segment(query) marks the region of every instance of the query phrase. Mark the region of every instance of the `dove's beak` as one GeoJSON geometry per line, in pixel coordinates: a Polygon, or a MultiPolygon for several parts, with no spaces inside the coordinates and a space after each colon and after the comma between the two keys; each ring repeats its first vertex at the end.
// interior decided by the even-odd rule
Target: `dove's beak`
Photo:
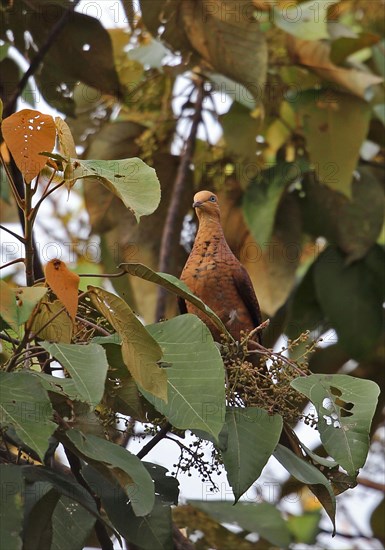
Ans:
{"type": "Polygon", "coordinates": [[[194,201],[192,205],[193,208],[199,208],[202,204],[202,202],[198,201],[194,201]]]}

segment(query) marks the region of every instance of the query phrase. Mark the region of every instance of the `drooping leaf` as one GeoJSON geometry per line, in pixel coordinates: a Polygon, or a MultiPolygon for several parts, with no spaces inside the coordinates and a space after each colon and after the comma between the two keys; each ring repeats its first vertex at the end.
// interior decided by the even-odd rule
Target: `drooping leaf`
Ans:
{"type": "Polygon", "coordinates": [[[37,303],[41,300],[48,290],[42,287],[26,287],[12,288],[4,281],[0,279],[0,313],[2,318],[17,332],[18,332],[20,326],[28,320],[37,303]]]}
{"type": "Polygon", "coordinates": [[[42,548],[51,548],[53,535],[52,517],[56,506],[61,495],[54,488],[50,488],[46,493],[41,496],[29,512],[23,531],[23,535],[24,541],[23,550],[39,550],[42,548]]]}
{"type": "MultiPolygon", "coordinates": [[[[295,64],[304,66],[318,75],[328,83],[333,83],[362,99],[366,98],[367,89],[371,86],[381,83],[383,78],[366,71],[341,67],[334,64],[330,59],[330,44],[323,40],[316,41],[304,40],[291,36],[288,41],[288,52],[290,56],[295,64]]],[[[351,110],[348,114],[352,114],[351,110]]],[[[333,91],[333,98],[335,93],[333,91]]]]}
{"type": "Polygon", "coordinates": [[[294,388],[307,396],[316,408],[318,416],[318,428],[322,442],[326,450],[350,475],[354,476],[359,468],[364,465],[369,448],[369,434],[371,422],[376,408],[379,391],[377,384],[369,380],[360,379],[347,375],[336,374],[332,375],[312,374],[311,376],[294,379],[291,384],[294,388]]]}
{"type": "Polygon", "coordinates": [[[66,168],[65,173],[65,178],[70,182],[74,182],[78,179],[85,179],[90,178],[98,180],[123,201],[126,207],[132,211],[138,222],[141,216],[151,214],[158,207],[160,200],[160,185],[154,169],[150,167],[138,158],[129,158],[131,159],[109,160],[88,160],[72,159],[66,168]]]}
{"type": "Polygon", "coordinates": [[[75,320],[78,304],[78,290],[80,279],[79,275],[69,270],[66,264],[59,259],[53,259],[46,264],[44,270],[46,281],[52,290],[65,307],[73,320],[75,320]]]}
{"type": "Polygon", "coordinates": [[[26,372],[0,372],[0,397],[1,425],[5,428],[9,426],[13,426],[19,438],[28,446],[35,451],[42,460],[48,447],[48,442],[49,438],[55,430],[57,426],[52,420],[53,412],[52,406],[46,391],[44,390],[40,381],[32,373],[26,372]]]}
{"type": "Polygon", "coordinates": [[[248,226],[257,243],[262,247],[267,247],[274,228],[274,223],[278,205],[286,187],[300,177],[304,167],[301,163],[290,163],[284,162],[277,165],[262,172],[253,180],[249,184],[243,197],[243,212],[248,226]]]}
{"type": "Polygon", "coordinates": [[[66,432],[67,437],[81,454],[96,467],[100,463],[104,464],[116,478],[125,491],[130,500],[133,509],[136,516],[145,516],[151,513],[155,500],[154,489],[152,480],[139,458],[120,446],[104,439],[94,436],[90,434],[86,436],[81,432],[72,429],[66,432]]]}
{"type": "Polygon", "coordinates": [[[65,370],[69,373],[77,391],[79,400],[84,401],[94,407],[99,404],[103,396],[108,367],[107,357],[103,347],[97,344],[80,345],[72,344],[61,344],[42,342],[39,344],[60,363],[65,370]]]}
{"type": "Polygon", "coordinates": [[[298,94],[293,106],[301,118],[303,131],[311,160],[317,177],[320,182],[350,198],[352,194],[351,189],[353,177],[353,172],[356,168],[362,143],[367,136],[371,110],[370,105],[361,99],[348,94],[333,92],[332,98],[327,92],[311,91],[298,94]],[[351,130],[347,134],[345,124],[348,117],[351,130]]]}
{"type": "Polygon", "coordinates": [[[22,543],[21,534],[23,523],[23,517],[24,515],[22,494],[24,486],[21,469],[19,466],[11,464],[0,464],[0,485],[1,489],[0,496],[1,509],[0,516],[0,538],[2,546],[8,550],[22,550],[22,543]]]}
{"type": "Polygon", "coordinates": [[[267,503],[260,503],[258,504],[240,501],[235,506],[228,502],[213,500],[207,501],[189,500],[189,504],[201,510],[221,523],[228,523],[237,525],[247,532],[255,532],[275,546],[282,548],[287,548],[291,541],[290,533],[286,523],[281,514],[274,505],[267,503]]]}
{"type": "Polygon", "coordinates": [[[273,455],[291,475],[303,483],[307,484],[320,501],[331,520],[335,530],[335,518],[336,504],[334,495],[331,484],[321,471],[311,464],[296,455],[289,449],[279,443],[273,455]]]}
{"type": "Polygon", "coordinates": [[[134,379],[142,388],[163,400],[167,402],[167,373],[157,365],[162,357],[162,350],[152,337],[148,333],[142,324],[127,304],[120,298],[100,288],[88,286],[89,295],[93,303],[117,331],[122,340],[122,353],[124,362],[134,379]]]}
{"type": "Polygon", "coordinates": [[[8,147],[11,152],[17,166],[23,175],[26,183],[30,183],[32,179],[36,177],[45,165],[47,161],[46,157],[39,155],[43,151],[50,151],[54,148],[56,135],[56,130],[53,118],[38,111],[28,109],[24,109],[15,113],[3,120],[1,126],[4,139],[8,147]]]}
{"type": "Polygon", "coordinates": [[[225,334],[230,339],[232,339],[225,326],[216,314],[197,297],[196,297],[184,283],[177,278],[169,274],[156,272],[144,265],[137,263],[125,263],[118,266],[124,269],[128,274],[134,275],[143,279],[157,284],[163,287],[184,299],[190,302],[207,315],[216,327],[220,330],[221,334],[225,334]]]}
{"type": "Polygon", "coordinates": [[[145,550],[172,550],[173,546],[171,533],[172,533],[171,513],[170,506],[162,504],[159,497],[156,498],[154,507],[150,514],[143,517],[137,517],[134,513],[131,505],[127,500],[127,496],[119,484],[110,482],[98,474],[97,470],[89,466],[82,469],[82,474],[86,480],[94,489],[96,493],[101,499],[104,508],[110,520],[122,536],[131,543],[139,546],[145,550]]]}
{"type": "Polygon", "coordinates": [[[273,6],[274,24],[281,29],[304,40],[318,40],[328,38],[329,36],[327,25],[327,12],[330,6],[338,2],[340,0],[320,0],[315,4],[313,0],[310,0],[299,5],[295,4],[284,5],[280,7],[273,6]]]}
{"type": "Polygon", "coordinates": [[[68,345],[71,341],[73,329],[73,324],[69,316],[62,303],[58,299],[51,303],[47,297],[40,302],[35,313],[31,327],[31,331],[35,334],[37,334],[39,338],[52,342],[67,343],[68,345]]]}
{"type": "Polygon", "coordinates": [[[372,267],[369,264],[370,259],[375,253],[376,247],[363,259],[346,266],[345,257],[336,247],[330,246],[317,258],[314,267],[314,277],[317,299],[325,316],[337,333],[339,342],[343,348],[355,358],[360,359],[371,354],[380,337],[383,325],[383,302],[381,278],[383,271],[379,264],[372,267]]]}
{"type": "Polygon", "coordinates": [[[147,330],[163,349],[163,360],[168,364],[167,371],[168,397],[167,404],[147,392],[143,391],[144,396],[153,404],[158,411],[165,415],[172,425],[180,429],[197,429],[210,433],[216,441],[223,425],[225,413],[224,374],[224,367],[218,350],[206,325],[195,316],[190,314],[186,314],[167,321],[148,326],[147,330]]]}
{"type": "Polygon", "coordinates": [[[269,415],[265,410],[257,408],[240,408],[232,407],[227,409],[224,429],[219,437],[221,452],[229,483],[233,490],[236,502],[259,477],[263,469],[278,443],[282,428],[282,417],[278,415],[269,415]]]}

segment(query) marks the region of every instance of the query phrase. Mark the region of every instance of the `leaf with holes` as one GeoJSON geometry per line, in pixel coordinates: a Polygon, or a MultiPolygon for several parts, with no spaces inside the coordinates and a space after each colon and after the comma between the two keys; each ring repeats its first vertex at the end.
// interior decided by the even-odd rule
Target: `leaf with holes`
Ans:
{"type": "Polygon", "coordinates": [[[53,117],[31,109],[25,109],[13,114],[2,121],[2,133],[5,141],[8,147],[11,152],[17,166],[23,175],[26,183],[30,183],[33,178],[35,178],[46,164],[47,158],[39,154],[44,151],[52,151],[55,145],[56,133],[56,129],[53,117]]]}
{"type": "Polygon", "coordinates": [[[12,288],[2,280],[0,280],[0,316],[17,332],[20,325],[24,324],[29,318],[36,305],[43,297],[46,293],[48,289],[41,287],[26,287],[12,288]]]}
{"type": "Polygon", "coordinates": [[[122,200],[126,207],[132,211],[138,222],[141,216],[152,214],[158,206],[160,201],[160,185],[154,169],[147,165],[140,158],[129,158],[131,159],[109,160],[87,160],[71,159],[65,171],[65,178],[68,182],[73,183],[78,179],[96,179],[122,200]]]}
{"type": "Polygon", "coordinates": [[[78,306],[78,290],[80,279],[79,275],[69,270],[64,262],[58,259],[53,259],[46,265],[44,269],[46,281],[52,290],[65,307],[73,321],[75,318],[78,306]]]}
{"type": "Polygon", "coordinates": [[[42,460],[48,447],[48,440],[57,427],[52,420],[53,412],[52,406],[47,393],[43,388],[41,381],[30,372],[0,372],[0,424],[4,429],[11,425],[15,429],[17,436],[28,446],[36,452],[42,460]]]}
{"type": "Polygon", "coordinates": [[[360,379],[341,374],[331,375],[312,374],[311,376],[294,379],[291,384],[296,390],[308,397],[315,407],[318,415],[318,428],[322,442],[328,454],[333,458],[351,475],[355,475],[358,469],[364,465],[369,448],[369,432],[373,416],[376,408],[379,391],[377,384],[369,380],[360,379]]]}

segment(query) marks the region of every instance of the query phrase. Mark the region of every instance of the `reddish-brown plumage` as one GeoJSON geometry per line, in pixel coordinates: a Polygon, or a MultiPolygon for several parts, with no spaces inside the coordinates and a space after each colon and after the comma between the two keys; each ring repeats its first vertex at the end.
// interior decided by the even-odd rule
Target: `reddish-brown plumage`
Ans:
{"type": "MultiPolygon", "coordinates": [[[[196,296],[202,299],[220,318],[234,338],[239,341],[241,331],[249,332],[261,323],[261,315],[257,299],[248,273],[232,252],[225,239],[220,219],[220,211],[216,195],[208,191],[201,191],[195,195],[193,204],[199,220],[199,227],[193,248],[182,272],[181,278],[196,296]]],[[[189,313],[194,313],[204,321],[211,331],[215,340],[219,341],[220,337],[218,331],[205,314],[188,302],[185,307],[189,313]]]]}

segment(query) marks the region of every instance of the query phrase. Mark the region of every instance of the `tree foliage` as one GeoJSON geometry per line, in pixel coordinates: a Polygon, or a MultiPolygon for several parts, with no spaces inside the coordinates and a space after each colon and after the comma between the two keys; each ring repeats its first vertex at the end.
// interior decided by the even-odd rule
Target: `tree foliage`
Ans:
{"type": "MultiPolygon", "coordinates": [[[[8,274],[0,282],[1,300],[0,443],[3,526],[0,539],[6,549],[112,547],[113,538],[145,550],[193,547],[176,527],[204,533],[195,548],[284,548],[319,542],[321,505],[335,527],[336,496],[352,489],[383,424],[384,247],[383,136],[384,117],[383,23],[376,3],[328,1],[282,2],[210,0],[140,0],[140,13],[131,0],[113,4],[113,16],[126,25],[110,29],[69,0],[27,2],[2,2],[1,54],[3,117],[1,126],[2,204],[10,222],[20,217],[22,232],[0,226],[22,245],[22,253],[7,259],[8,274]],[[177,279],[192,241],[187,222],[193,190],[211,188],[218,192],[226,238],[251,275],[265,318],[259,370],[246,361],[247,338],[235,343],[218,317],[177,279]],[[318,498],[316,506],[302,495],[302,513],[294,516],[282,507],[290,485],[282,483],[279,496],[261,501],[253,490],[271,456],[285,468],[296,491],[305,486],[318,498]],[[214,473],[225,470],[236,506],[219,499],[179,504],[179,474],[194,470],[215,489],[214,473]],[[43,206],[52,204],[56,225],[63,228],[75,254],[68,260],[40,257],[34,232],[44,221],[43,206]],[[85,253],[90,242],[62,210],[66,193],[84,198],[92,234],[100,237],[100,257],[93,263],[85,253]],[[207,327],[194,315],[176,315],[176,295],[185,298],[207,313],[223,334],[223,341],[215,344],[207,327]],[[162,440],[181,449],[179,461],[172,471],[143,459],[162,440]],[[319,447],[311,449],[297,429],[304,423],[319,435],[319,447]],[[125,448],[143,425],[145,440],[136,455],[125,448]],[[55,117],[37,110],[40,96],[63,115],[55,117]],[[31,65],[24,77],[15,50],[31,65]],[[336,335],[331,345],[322,344],[321,334],[336,335]],[[233,534],[221,524],[235,523],[241,530],[233,534]],[[20,284],[19,264],[24,264],[25,285],[20,284]],[[254,545],[245,537],[252,532],[260,536],[254,545]],[[65,453],[69,467],[60,463],[58,450],[65,453]],[[285,337],[284,349],[276,347],[285,337]]],[[[383,500],[371,518],[374,536],[384,541],[380,517],[383,500]]],[[[367,485],[381,489],[375,480],[363,479],[367,485]]]]}

